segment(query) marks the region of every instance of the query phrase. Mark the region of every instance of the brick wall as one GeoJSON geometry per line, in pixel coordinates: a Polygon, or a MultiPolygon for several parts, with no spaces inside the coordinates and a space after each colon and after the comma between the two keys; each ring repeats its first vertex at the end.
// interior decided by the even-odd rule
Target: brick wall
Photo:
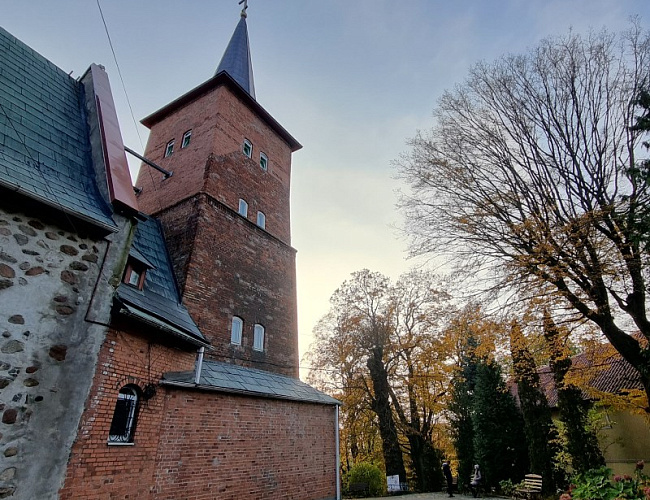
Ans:
{"type": "Polygon", "coordinates": [[[157,456],[158,467],[155,486],[155,498],[161,500],[174,500],[182,498],[232,500],[278,499],[317,500],[335,498],[336,477],[334,407],[327,406],[213,393],[183,391],[170,388],[166,395],[167,414],[161,429],[161,442],[167,443],[157,456]]]}
{"type": "Polygon", "coordinates": [[[292,376],[298,376],[298,347],[295,272],[295,251],[210,197],[202,195],[170,208],[160,215],[174,261],[185,262],[186,275],[179,277],[184,281],[183,301],[204,334],[210,341],[214,350],[206,354],[214,359],[229,361],[292,376]],[[235,346],[230,343],[230,330],[233,314],[244,319],[242,346],[235,346]],[[265,347],[263,352],[253,351],[253,327],[257,322],[265,327],[265,347]],[[194,246],[188,244],[188,231],[196,238],[194,246]],[[196,225],[183,223],[196,216],[196,225]]]}
{"type": "MultiPolygon", "coordinates": [[[[107,499],[141,499],[150,498],[155,474],[155,460],[160,442],[160,427],[165,411],[165,392],[158,386],[156,396],[141,404],[133,445],[108,445],[107,441],[118,392],[126,384],[136,384],[141,388],[150,383],[157,385],[163,372],[172,371],[193,370],[196,354],[192,349],[186,350],[159,343],[152,343],[150,338],[134,333],[131,326],[131,333],[122,329],[111,329],[101,349],[96,372],[90,394],[70,456],[65,484],[60,493],[60,500],[107,499]]],[[[161,341],[159,332],[157,342],[161,341]]]]}
{"type": "Polygon", "coordinates": [[[138,201],[140,209],[148,213],[156,214],[163,209],[203,190],[237,211],[239,197],[249,202],[249,213],[253,221],[259,209],[267,215],[268,231],[290,245],[289,197],[291,164],[291,151],[289,145],[275,133],[273,129],[225,86],[220,85],[152,126],[146,149],[145,156],[175,174],[164,181],[162,174],[145,165],[141,168],[136,185],[143,189],[138,201]],[[242,145],[245,138],[253,144],[252,160],[242,154],[242,145]],[[180,146],[183,134],[191,128],[192,132],[191,144],[183,150],[180,146]],[[164,159],[165,146],[171,139],[175,140],[174,154],[164,159]],[[260,151],[268,156],[268,171],[263,171],[259,165],[260,151]],[[231,158],[224,166],[221,162],[206,163],[210,157],[224,157],[231,158]],[[255,206],[254,211],[250,210],[252,202],[255,206]]]}
{"type": "Polygon", "coordinates": [[[144,403],[139,414],[133,445],[109,446],[107,440],[118,392],[125,384],[136,384],[141,387],[158,381],[164,371],[193,370],[195,354],[169,345],[154,344],[145,336],[122,328],[111,329],[100,352],[96,374],[70,457],[66,481],[60,492],[60,500],[139,499],[173,500],[184,499],[284,499],[317,500],[334,498],[336,481],[334,407],[328,406],[197,391],[157,385],[156,395],[144,403]]]}

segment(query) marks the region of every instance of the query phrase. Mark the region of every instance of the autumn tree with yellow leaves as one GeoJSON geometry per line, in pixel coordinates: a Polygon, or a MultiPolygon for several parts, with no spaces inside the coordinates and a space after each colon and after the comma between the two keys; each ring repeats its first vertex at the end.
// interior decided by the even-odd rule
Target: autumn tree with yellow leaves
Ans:
{"type": "Polygon", "coordinates": [[[442,479],[440,468],[441,454],[434,442],[435,427],[442,415],[451,367],[445,363],[449,350],[441,334],[449,311],[449,296],[441,290],[434,275],[416,271],[403,275],[395,284],[379,273],[363,270],[353,274],[331,297],[331,310],[319,323],[314,332],[315,339],[306,360],[313,369],[308,380],[343,401],[342,414],[345,455],[356,461],[364,444],[360,434],[369,435],[367,423],[373,423],[376,434],[380,437],[382,453],[387,475],[399,474],[401,482],[406,482],[405,451],[418,491],[440,490],[442,479]],[[357,416],[363,416],[362,425],[358,424],[357,416]]]}
{"type": "Polygon", "coordinates": [[[648,291],[650,274],[650,259],[647,251],[650,184],[639,169],[644,129],[634,125],[644,109],[638,97],[650,81],[650,34],[636,22],[626,31],[616,35],[604,30],[583,36],[576,33],[544,40],[526,54],[506,56],[492,63],[476,63],[464,82],[442,96],[434,113],[436,125],[429,133],[420,133],[410,142],[411,150],[398,161],[399,173],[411,188],[401,201],[413,254],[446,255],[456,264],[458,275],[482,278],[496,292],[508,291],[519,298],[543,295],[559,299],[567,313],[595,324],[609,343],[638,371],[646,393],[646,410],[650,412],[650,328],[648,291]]]}

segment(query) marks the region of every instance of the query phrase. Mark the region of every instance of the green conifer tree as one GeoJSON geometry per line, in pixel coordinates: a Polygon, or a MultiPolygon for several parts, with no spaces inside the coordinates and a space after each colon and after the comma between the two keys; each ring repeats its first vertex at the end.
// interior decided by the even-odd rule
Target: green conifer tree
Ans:
{"type": "Polygon", "coordinates": [[[528,469],[528,461],[523,420],[513,397],[507,389],[500,366],[494,361],[482,360],[476,367],[476,382],[474,390],[473,421],[475,461],[482,467],[484,484],[488,487],[497,486],[499,481],[509,479],[520,481],[528,469]]]}
{"type": "Polygon", "coordinates": [[[573,469],[577,474],[606,465],[599,446],[596,434],[588,428],[588,414],[590,402],[584,398],[580,389],[574,385],[565,382],[565,377],[571,366],[571,359],[563,343],[563,339],[557,327],[548,312],[544,314],[544,334],[549,350],[550,360],[549,365],[553,374],[558,397],[558,407],[561,421],[565,424],[567,443],[567,450],[570,456],[573,469]]]}
{"type": "Polygon", "coordinates": [[[466,341],[466,351],[460,359],[461,368],[452,381],[451,398],[448,408],[450,412],[450,423],[452,440],[456,451],[456,456],[458,463],[458,476],[465,479],[459,482],[459,488],[462,490],[473,469],[474,461],[474,434],[472,417],[473,409],[473,397],[476,375],[477,362],[474,353],[477,341],[472,337],[468,337],[466,341]]]}
{"type": "Polygon", "coordinates": [[[555,465],[554,461],[558,453],[558,439],[557,430],[553,424],[550,409],[545,395],[541,388],[539,374],[532,355],[526,344],[526,340],[518,323],[511,325],[510,337],[511,353],[513,362],[514,378],[517,385],[520,408],[523,416],[526,439],[531,472],[542,475],[544,491],[553,494],[558,486],[564,486],[561,471],[555,465]]]}

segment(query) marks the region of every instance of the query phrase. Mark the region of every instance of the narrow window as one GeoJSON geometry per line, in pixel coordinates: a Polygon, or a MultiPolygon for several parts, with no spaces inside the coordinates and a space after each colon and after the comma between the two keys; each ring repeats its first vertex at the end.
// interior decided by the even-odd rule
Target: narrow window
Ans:
{"type": "Polygon", "coordinates": [[[123,282],[140,290],[144,289],[143,288],[145,275],[146,273],[146,268],[141,264],[133,259],[129,257],[125,270],[123,278],[123,282]]]}
{"type": "Polygon", "coordinates": [[[238,213],[244,217],[247,217],[248,207],[248,205],[246,201],[242,199],[239,199],[239,204],[238,213]]]}
{"type": "Polygon", "coordinates": [[[168,142],[165,149],[164,157],[168,157],[172,155],[174,150],[174,140],[172,140],[168,142]]]}
{"type": "Polygon", "coordinates": [[[254,329],[254,336],[253,349],[259,351],[264,351],[264,340],[265,330],[263,326],[259,324],[255,324],[254,329]]]}
{"type": "Polygon", "coordinates": [[[111,443],[132,443],[135,431],[139,402],[138,390],[134,387],[128,385],[120,388],[110,428],[108,442],[111,443]]]}
{"type": "Polygon", "coordinates": [[[260,166],[262,170],[267,171],[268,167],[268,158],[265,153],[261,152],[260,155],[260,166]]]}
{"type": "Polygon", "coordinates": [[[243,321],[240,317],[234,316],[232,320],[231,329],[231,344],[237,345],[241,345],[242,339],[243,321]]]}
{"type": "Polygon", "coordinates": [[[250,158],[252,157],[253,147],[252,143],[246,139],[244,139],[242,151],[243,151],[244,155],[250,158]]]}
{"type": "Polygon", "coordinates": [[[257,213],[257,224],[260,228],[265,229],[265,224],[266,220],[265,215],[263,212],[259,211],[257,213]]]}
{"type": "Polygon", "coordinates": [[[185,148],[186,147],[190,144],[191,140],[191,136],[192,132],[190,129],[183,134],[181,145],[181,148],[185,148]]]}

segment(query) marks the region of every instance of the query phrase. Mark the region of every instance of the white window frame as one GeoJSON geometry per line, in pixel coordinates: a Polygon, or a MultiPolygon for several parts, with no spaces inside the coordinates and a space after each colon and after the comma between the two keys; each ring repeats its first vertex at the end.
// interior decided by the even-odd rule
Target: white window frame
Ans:
{"type": "Polygon", "coordinates": [[[266,217],[264,213],[260,211],[257,212],[257,217],[256,222],[259,227],[263,229],[265,229],[266,221],[266,217]]]}
{"type": "Polygon", "coordinates": [[[173,139],[167,143],[165,148],[164,157],[166,158],[172,155],[174,151],[174,146],[175,140],[173,139]]]}
{"type": "Polygon", "coordinates": [[[252,158],[253,152],[253,145],[248,139],[244,139],[242,147],[242,150],[243,154],[249,158],[252,158]]]}
{"type": "Polygon", "coordinates": [[[237,316],[233,316],[231,324],[231,344],[236,345],[242,345],[243,323],[243,319],[237,316]]]}
{"type": "Polygon", "coordinates": [[[255,324],[254,329],[253,350],[260,351],[264,351],[265,329],[263,325],[259,324],[255,324]]]}
{"type": "Polygon", "coordinates": [[[263,171],[267,171],[268,169],[268,158],[266,154],[262,152],[260,152],[260,167],[263,171]]]}
{"type": "Polygon", "coordinates": [[[189,146],[189,145],[191,141],[192,130],[190,129],[183,134],[181,144],[181,149],[185,148],[185,147],[189,146]]]}
{"type": "Polygon", "coordinates": [[[244,216],[242,217],[247,217],[248,213],[248,206],[247,202],[243,199],[239,199],[238,211],[239,215],[244,216]]]}
{"type": "Polygon", "coordinates": [[[141,272],[137,271],[135,268],[131,267],[128,277],[128,279],[127,284],[128,284],[137,288],[141,287],[140,286],[141,272]]]}

